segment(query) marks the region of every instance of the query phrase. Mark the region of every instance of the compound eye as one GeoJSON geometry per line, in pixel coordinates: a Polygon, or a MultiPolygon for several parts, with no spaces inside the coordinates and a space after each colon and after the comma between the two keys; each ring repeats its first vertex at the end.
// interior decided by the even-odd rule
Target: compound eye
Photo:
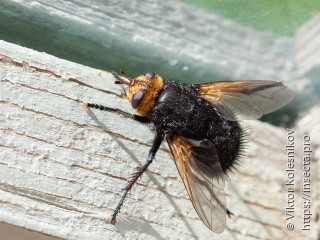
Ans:
{"type": "Polygon", "coordinates": [[[151,80],[155,78],[155,73],[151,72],[149,72],[145,74],[145,77],[151,80]]]}
{"type": "Polygon", "coordinates": [[[132,98],[131,104],[134,109],[137,109],[141,103],[145,95],[144,91],[140,91],[136,93],[135,93],[132,98]]]}

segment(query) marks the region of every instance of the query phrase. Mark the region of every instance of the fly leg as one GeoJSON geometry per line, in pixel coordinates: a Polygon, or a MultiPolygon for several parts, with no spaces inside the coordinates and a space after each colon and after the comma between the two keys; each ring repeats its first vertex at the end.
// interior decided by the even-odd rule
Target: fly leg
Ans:
{"type": "Polygon", "coordinates": [[[120,70],[120,74],[122,75],[120,75],[117,73],[113,71],[112,73],[113,75],[117,80],[116,79],[115,83],[118,84],[123,82],[123,79],[119,76],[121,76],[127,79],[130,79],[126,73],[122,70],[120,70]]]}
{"type": "Polygon", "coordinates": [[[231,217],[234,216],[234,213],[232,212],[228,209],[226,209],[226,213],[229,219],[233,218],[231,217]]]}
{"type": "Polygon", "coordinates": [[[130,118],[134,120],[136,120],[142,123],[149,123],[151,122],[149,118],[144,116],[141,116],[133,114],[128,113],[116,108],[111,108],[103,105],[92,103],[84,102],[84,108],[87,112],[89,108],[98,109],[98,110],[112,112],[120,114],[128,118],[130,118]]]}
{"type": "Polygon", "coordinates": [[[150,150],[147,158],[147,162],[138,170],[125,188],[125,191],[114,212],[112,215],[111,219],[109,221],[110,224],[115,224],[116,222],[116,218],[121,208],[128,193],[131,189],[138,179],[145,171],[152,162],[154,158],[156,153],[160,146],[162,141],[163,141],[163,137],[161,134],[157,133],[156,132],[156,136],[153,142],[153,144],[150,150]]]}

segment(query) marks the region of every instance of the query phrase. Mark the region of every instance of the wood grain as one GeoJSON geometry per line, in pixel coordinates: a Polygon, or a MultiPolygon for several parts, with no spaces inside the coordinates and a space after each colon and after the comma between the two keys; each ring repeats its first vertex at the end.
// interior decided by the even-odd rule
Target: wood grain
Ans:
{"type": "MultiPolygon", "coordinates": [[[[110,73],[90,68],[2,41],[0,41],[0,95],[0,132],[0,221],[67,239],[253,239],[314,239],[314,232],[289,231],[285,229],[284,211],[286,196],[284,183],[286,162],[285,146],[287,139],[287,131],[258,121],[250,121],[252,142],[248,145],[248,153],[238,170],[230,176],[226,189],[228,205],[236,216],[227,222],[228,228],[220,235],[210,232],[198,218],[188,197],[167,147],[163,144],[154,162],[132,190],[120,214],[118,223],[114,226],[106,223],[120,198],[122,190],[134,169],[144,163],[153,137],[150,126],[140,124],[117,114],[92,110],[88,112],[84,111],[82,101],[85,100],[132,112],[131,108],[119,87],[113,84],[114,80],[110,73]]],[[[295,151],[297,159],[303,155],[300,148],[295,151]]],[[[297,211],[296,220],[301,219],[301,212],[297,211]]],[[[300,139],[301,135],[297,132],[296,138],[300,139]]],[[[301,180],[297,174],[297,181],[301,180]]]]}

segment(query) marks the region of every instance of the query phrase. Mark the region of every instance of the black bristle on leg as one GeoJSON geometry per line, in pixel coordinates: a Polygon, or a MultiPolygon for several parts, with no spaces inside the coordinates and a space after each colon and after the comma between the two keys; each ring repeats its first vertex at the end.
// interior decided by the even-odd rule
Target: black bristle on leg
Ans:
{"type": "Polygon", "coordinates": [[[136,120],[142,123],[150,123],[150,119],[149,118],[145,116],[141,116],[133,114],[128,113],[121,110],[120,109],[112,108],[103,105],[92,103],[84,102],[84,106],[85,110],[88,110],[90,108],[96,109],[98,110],[112,112],[120,114],[126,117],[131,118],[131,119],[136,120]]]}
{"type": "Polygon", "coordinates": [[[156,153],[160,146],[163,139],[163,137],[162,135],[157,133],[152,146],[150,150],[148,155],[147,162],[141,167],[139,169],[133,177],[129,183],[125,188],[124,191],[125,191],[109,221],[109,223],[114,225],[116,222],[116,218],[121,208],[128,193],[139,178],[145,171],[152,162],[154,158],[156,153]]]}

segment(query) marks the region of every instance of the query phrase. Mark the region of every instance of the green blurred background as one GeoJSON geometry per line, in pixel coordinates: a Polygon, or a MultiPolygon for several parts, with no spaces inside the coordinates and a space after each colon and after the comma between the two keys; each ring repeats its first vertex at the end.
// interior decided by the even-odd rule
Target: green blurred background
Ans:
{"type": "MultiPolygon", "coordinates": [[[[101,44],[99,39],[94,40],[74,34],[75,30],[62,29],[56,22],[51,24],[48,20],[48,16],[44,15],[34,14],[32,8],[26,8],[13,1],[1,0],[0,17],[0,39],[40,51],[43,51],[52,55],[89,66],[110,71],[111,70],[122,68],[124,63],[123,59],[127,56],[129,52],[121,48],[117,49],[110,49],[101,44]]],[[[320,0],[314,0],[303,1],[299,0],[261,0],[257,1],[247,0],[236,1],[230,0],[185,0],[185,2],[205,9],[221,16],[235,21],[246,26],[251,27],[259,31],[270,31],[280,35],[293,37],[296,31],[303,23],[311,18],[320,11],[320,0]]],[[[125,68],[133,75],[140,74],[145,68],[141,67],[141,63],[131,65],[126,62],[125,68]]],[[[133,54],[137,53],[141,49],[133,49],[128,51],[133,54]]],[[[165,74],[168,70],[172,71],[172,69],[158,69],[165,74]]],[[[151,69],[155,66],[151,65],[146,67],[151,69]]],[[[193,80],[184,78],[189,82],[193,80]]],[[[79,32],[83,31],[79,28],[79,32]]],[[[90,31],[94,32],[94,28],[90,31]]],[[[178,72],[177,76],[181,76],[178,72]]]]}
{"type": "Polygon", "coordinates": [[[257,1],[253,0],[243,0],[239,1],[229,0],[186,0],[184,1],[206,9],[222,16],[236,21],[242,24],[253,28],[260,31],[271,31],[281,35],[293,36],[298,28],[305,22],[314,16],[320,9],[320,0],[309,0],[305,1],[297,0],[261,0],[257,1]]]}
{"type": "MultiPolygon", "coordinates": [[[[0,0],[0,39],[33,49],[88,66],[109,71],[123,69],[131,76],[140,75],[150,70],[159,73],[165,77],[177,79],[187,83],[204,82],[219,80],[234,80],[250,78],[260,79],[265,77],[252,73],[237,76],[228,70],[228,65],[211,69],[210,63],[206,64],[200,61],[196,61],[188,56],[171,51],[164,50],[151,43],[138,44],[124,35],[114,36],[96,26],[85,26],[80,22],[70,20],[66,23],[64,17],[51,16],[39,9],[33,0],[33,6],[23,5],[18,1],[0,0]]],[[[218,16],[233,21],[237,24],[255,30],[257,34],[266,32],[290,40],[294,43],[297,30],[307,21],[320,12],[320,0],[303,1],[299,0],[260,0],[256,1],[248,0],[235,1],[229,0],[186,0],[182,2],[201,9],[218,16]]],[[[296,93],[295,101],[281,111],[268,115],[262,119],[274,124],[288,125],[292,124],[300,113],[301,109],[309,108],[318,100],[317,95],[313,93],[308,104],[304,102],[305,95],[296,93]]],[[[183,22],[176,21],[173,25],[179,28],[188,28],[191,20],[183,22]]],[[[315,91],[313,87],[309,87],[310,92],[315,91]]],[[[177,39],[185,36],[177,34],[177,39]]],[[[100,4],[111,4],[102,2],[96,1],[100,4]]],[[[176,1],[172,1],[173,10],[176,1]]],[[[157,16],[161,22],[161,13],[157,16]]],[[[131,10],[124,9],[125,14],[131,10]]],[[[289,79],[271,79],[275,80],[291,80],[289,79]]],[[[287,49],[294,49],[291,45],[287,49]]],[[[239,47],[242,42],[239,38],[239,47]]],[[[212,48],[220,48],[213,45],[212,48]]],[[[269,46],[265,46],[267,52],[269,46]]],[[[198,26],[202,28],[207,26],[198,26]]]]}

